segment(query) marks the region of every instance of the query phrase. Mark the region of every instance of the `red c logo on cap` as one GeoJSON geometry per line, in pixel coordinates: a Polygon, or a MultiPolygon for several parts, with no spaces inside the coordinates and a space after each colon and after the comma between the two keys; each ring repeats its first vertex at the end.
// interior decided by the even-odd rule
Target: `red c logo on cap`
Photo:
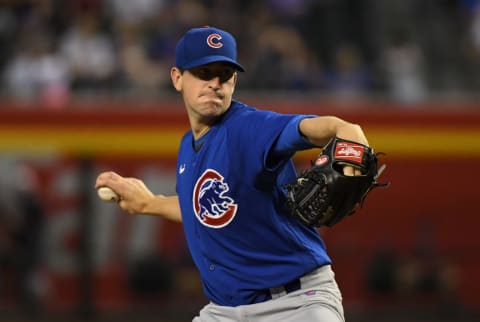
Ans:
{"type": "Polygon", "coordinates": [[[223,38],[217,33],[212,33],[214,34],[210,34],[207,38],[207,45],[213,48],[220,48],[224,45],[219,41],[223,38]]]}

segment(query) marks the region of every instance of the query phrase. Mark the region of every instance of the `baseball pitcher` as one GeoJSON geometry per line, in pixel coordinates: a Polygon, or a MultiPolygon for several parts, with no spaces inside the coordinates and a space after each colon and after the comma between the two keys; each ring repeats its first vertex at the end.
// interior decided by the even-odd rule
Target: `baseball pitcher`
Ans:
{"type": "Polygon", "coordinates": [[[254,322],[303,321],[344,322],[341,294],[331,267],[332,262],[316,227],[332,226],[354,211],[357,204],[361,203],[370,189],[377,186],[377,160],[360,126],[345,121],[333,116],[283,114],[256,108],[232,99],[239,73],[246,70],[237,60],[236,41],[230,33],[212,26],[190,29],[179,41],[176,48],[176,64],[171,70],[172,84],[182,97],[191,128],[183,137],[180,143],[176,170],[177,179],[175,196],[154,195],[139,179],[124,177],[112,171],[99,174],[95,187],[109,187],[119,196],[118,203],[121,208],[131,213],[156,215],[182,223],[191,255],[200,273],[205,295],[209,302],[192,321],[198,322],[222,322],[245,321],[254,322]],[[291,158],[297,151],[325,146],[325,151],[306,173],[298,176],[291,158]]]}

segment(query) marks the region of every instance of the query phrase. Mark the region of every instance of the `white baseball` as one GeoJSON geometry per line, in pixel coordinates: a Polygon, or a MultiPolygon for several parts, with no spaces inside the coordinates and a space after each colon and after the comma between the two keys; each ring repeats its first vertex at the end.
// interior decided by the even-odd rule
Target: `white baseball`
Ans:
{"type": "Polygon", "coordinates": [[[98,187],[97,193],[100,199],[104,201],[111,202],[117,202],[120,200],[120,196],[114,191],[111,188],[107,187],[100,187],[99,189],[98,187]]]}

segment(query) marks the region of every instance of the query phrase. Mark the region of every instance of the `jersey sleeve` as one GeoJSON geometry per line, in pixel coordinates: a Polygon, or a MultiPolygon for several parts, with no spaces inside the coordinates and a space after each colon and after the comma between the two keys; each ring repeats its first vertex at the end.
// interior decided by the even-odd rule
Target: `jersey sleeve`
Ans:
{"type": "Polygon", "coordinates": [[[298,115],[289,121],[280,134],[274,144],[271,152],[273,155],[277,155],[282,156],[282,155],[289,156],[293,155],[297,151],[309,149],[315,147],[312,143],[308,141],[306,137],[302,135],[299,129],[299,124],[303,119],[307,118],[311,118],[316,117],[313,115],[298,115]]]}
{"type": "Polygon", "coordinates": [[[311,147],[307,140],[303,138],[298,129],[299,121],[309,115],[284,114],[266,110],[260,110],[252,108],[243,110],[240,117],[236,119],[233,127],[237,127],[237,130],[232,131],[229,142],[234,144],[229,147],[237,150],[239,157],[246,163],[251,164],[252,168],[259,167],[268,171],[273,171],[289,159],[296,150],[306,149],[311,147]]]}

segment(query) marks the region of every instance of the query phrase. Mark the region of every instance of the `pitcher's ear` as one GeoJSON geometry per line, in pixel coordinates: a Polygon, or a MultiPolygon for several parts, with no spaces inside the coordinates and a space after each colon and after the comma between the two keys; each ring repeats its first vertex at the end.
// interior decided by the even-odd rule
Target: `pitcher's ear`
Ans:
{"type": "Polygon", "coordinates": [[[176,67],[172,67],[171,70],[170,74],[173,87],[178,91],[181,91],[182,89],[182,81],[183,71],[176,67]]]}

